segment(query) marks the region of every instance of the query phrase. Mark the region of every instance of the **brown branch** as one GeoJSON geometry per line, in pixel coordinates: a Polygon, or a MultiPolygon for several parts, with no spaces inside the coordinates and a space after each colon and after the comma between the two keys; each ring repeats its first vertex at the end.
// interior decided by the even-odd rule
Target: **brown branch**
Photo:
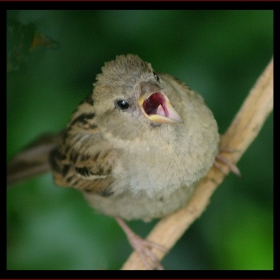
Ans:
{"type": "MultiPolygon", "coordinates": [[[[255,85],[251,90],[247,98],[225,134],[221,138],[220,147],[229,147],[235,149],[236,152],[223,154],[224,157],[235,165],[248,147],[257,136],[263,124],[270,113],[273,109],[273,58],[267,67],[257,81],[255,85]]],[[[225,177],[217,168],[213,167],[201,182],[187,206],[181,210],[166,217],[159,221],[147,238],[147,239],[157,243],[169,249],[172,248],[177,241],[191,224],[202,214],[208,204],[212,194],[225,177]]],[[[122,268],[124,270],[144,270],[146,269],[137,254],[134,251],[122,268]]],[[[164,257],[165,253],[156,249],[151,249],[156,257],[160,260],[164,257]]],[[[226,175],[230,171],[227,168],[226,175]]]]}

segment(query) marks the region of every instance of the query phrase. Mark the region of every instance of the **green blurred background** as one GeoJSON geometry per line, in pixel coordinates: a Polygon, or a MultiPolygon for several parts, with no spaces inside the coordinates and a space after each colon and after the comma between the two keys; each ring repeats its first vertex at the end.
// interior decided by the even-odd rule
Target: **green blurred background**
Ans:
{"type": "MultiPolygon", "coordinates": [[[[55,132],[65,127],[77,105],[92,89],[92,83],[104,62],[114,59],[116,55],[130,53],[137,54],[144,60],[152,63],[155,70],[168,73],[180,79],[202,95],[217,119],[220,133],[224,133],[256,80],[271,59],[273,52],[273,11],[77,11],[35,11],[8,11],[8,17],[31,29],[28,24],[58,44],[57,48],[39,47],[31,51],[25,50],[19,60],[23,61],[8,71],[7,78],[7,160],[40,134],[47,132],[55,132]]],[[[132,251],[123,232],[113,219],[94,212],[83,199],[82,195],[74,190],[56,187],[52,182],[51,174],[46,174],[9,189],[7,193],[7,269],[12,270],[46,270],[119,269],[132,251]]],[[[270,114],[258,137],[248,149],[238,164],[243,176],[242,180],[231,174],[214,194],[206,211],[191,227],[163,260],[164,269],[205,270],[273,270],[273,132],[273,118],[270,114]]],[[[128,224],[143,237],[147,235],[154,224],[134,221],[128,224]]],[[[28,45],[27,36],[20,36],[20,40],[28,45]]]]}

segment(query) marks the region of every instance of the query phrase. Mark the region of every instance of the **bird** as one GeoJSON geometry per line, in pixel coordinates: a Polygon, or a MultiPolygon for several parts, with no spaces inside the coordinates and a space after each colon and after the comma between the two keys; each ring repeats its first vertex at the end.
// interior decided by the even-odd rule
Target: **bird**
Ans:
{"type": "MultiPolygon", "coordinates": [[[[66,128],[44,152],[48,154],[49,167],[53,175],[54,183],[61,187],[76,189],[81,192],[89,205],[99,212],[114,218],[126,233],[132,246],[139,254],[147,269],[152,269],[147,260],[151,255],[146,253],[152,246],[162,250],[166,249],[161,246],[143,239],[131,230],[125,221],[136,220],[141,220],[145,222],[164,217],[182,208],[187,204],[200,181],[212,167],[219,152],[220,137],[216,120],[213,114],[204,101],[201,95],[192,90],[184,83],[171,75],[155,71],[150,63],[143,61],[139,56],[131,54],[117,56],[114,60],[105,63],[93,86],[93,91],[81,102],[72,116],[66,128]]],[[[153,258],[158,269],[163,269],[160,263],[153,258]]]]}

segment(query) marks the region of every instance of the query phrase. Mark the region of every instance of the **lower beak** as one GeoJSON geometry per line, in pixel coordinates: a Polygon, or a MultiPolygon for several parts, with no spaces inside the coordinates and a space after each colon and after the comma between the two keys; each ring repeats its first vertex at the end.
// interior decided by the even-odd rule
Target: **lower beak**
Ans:
{"type": "Polygon", "coordinates": [[[182,119],[172,106],[171,103],[166,95],[162,92],[155,92],[153,93],[147,93],[143,95],[139,98],[138,103],[139,104],[142,111],[147,118],[152,121],[156,123],[166,124],[169,123],[178,123],[182,122],[182,119]]]}

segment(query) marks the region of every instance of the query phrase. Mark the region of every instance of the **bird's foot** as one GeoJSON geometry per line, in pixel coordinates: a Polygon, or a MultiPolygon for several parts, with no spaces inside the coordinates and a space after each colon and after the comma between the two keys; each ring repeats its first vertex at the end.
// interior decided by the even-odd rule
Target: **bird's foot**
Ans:
{"type": "Polygon", "coordinates": [[[222,168],[220,164],[221,163],[227,165],[231,172],[232,172],[238,176],[239,177],[241,177],[241,173],[237,167],[237,166],[232,163],[220,154],[226,152],[228,152],[233,153],[231,152],[236,152],[236,150],[231,148],[221,148],[219,149],[219,153],[216,157],[214,164],[214,166],[220,170],[223,174],[227,175],[225,171],[222,168]]]}
{"type": "Polygon", "coordinates": [[[151,252],[151,248],[156,248],[162,251],[167,252],[168,250],[164,247],[151,241],[143,239],[138,235],[133,232],[121,218],[117,217],[116,216],[116,220],[126,234],[131,245],[135,250],[138,254],[145,266],[148,270],[153,270],[153,268],[149,262],[148,259],[152,260],[157,270],[162,270],[164,269],[155,255],[151,252]]]}

